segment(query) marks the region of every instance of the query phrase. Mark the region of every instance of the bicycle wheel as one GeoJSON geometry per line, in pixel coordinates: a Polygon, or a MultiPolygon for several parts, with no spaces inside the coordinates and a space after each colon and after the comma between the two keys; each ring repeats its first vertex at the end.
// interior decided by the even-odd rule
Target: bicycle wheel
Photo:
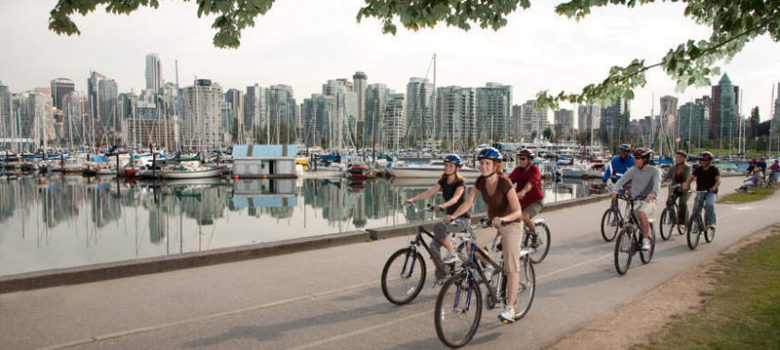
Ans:
{"type": "Polygon", "coordinates": [[[614,261],[617,272],[621,275],[625,274],[629,270],[634,250],[635,244],[632,231],[629,227],[626,227],[618,234],[615,246],[614,261]]]}
{"type": "Polygon", "coordinates": [[[382,291],[389,302],[398,305],[402,305],[407,303],[414,299],[421,291],[426,278],[426,267],[425,262],[421,254],[408,247],[399,250],[392,254],[386,263],[383,269],[381,279],[381,285],[382,291]]]}
{"type": "Polygon", "coordinates": [[[687,232],[687,241],[688,247],[693,251],[698,245],[703,228],[703,224],[702,224],[700,219],[697,214],[697,216],[692,216],[688,223],[687,232]]]}
{"type": "Polygon", "coordinates": [[[604,240],[608,242],[613,241],[620,227],[620,215],[614,208],[609,208],[604,214],[601,221],[601,233],[604,240]]]}
{"type": "Polygon", "coordinates": [[[649,228],[651,232],[648,232],[648,236],[651,242],[650,249],[647,251],[640,250],[640,257],[641,261],[645,264],[649,263],[652,259],[655,247],[656,240],[656,236],[654,230],[653,224],[651,223],[649,228]]]}
{"type": "Polygon", "coordinates": [[[437,335],[441,342],[450,348],[458,348],[468,343],[477,331],[481,319],[482,305],[482,294],[478,284],[469,281],[468,273],[460,273],[445,282],[437,297],[434,315],[434,321],[437,335]]]}
{"type": "MultiPolygon", "coordinates": [[[[532,261],[530,259],[523,257],[523,268],[519,275],[519,287],[514,306],[515,313],[514,320],[516,321],[524,317],[530,309],[535,295],[535,273],[532,261]]],[[[504,280],[506,282],[506,275],[504,280]]]]}
{"type": "Polygon", "coordinates": [[[660,235],[663,240],[668,240],[670,239],[675,226],[675,214],[673,210],[668,207],[663,210],[663,211],[660,217],[660,223],[659,225],[660,235]]]}
{"type": "Polygon", "coordinates": [[[704,237],[705,235],[705,240],[708,244],[709,243],[714,239],[715,233],[715,229],[714,227],[711,229],[705,227],[704,232],[705,232],[704,237]]]}
{"type": "Polygon", "coordinates": [[[527,247],[534,247],[534,251],[530,254],[530,258],[533,263],[539,263],[543,261],[548,253],[550,248],[550,242],[551,238],[550,231],[546,224],[540,223],[536,225],[536,238],[537,236],[536,244],[535,248],[533,244],[533,239],[532,235],[525,235],[525,241],[523,246],[527,247]]]}

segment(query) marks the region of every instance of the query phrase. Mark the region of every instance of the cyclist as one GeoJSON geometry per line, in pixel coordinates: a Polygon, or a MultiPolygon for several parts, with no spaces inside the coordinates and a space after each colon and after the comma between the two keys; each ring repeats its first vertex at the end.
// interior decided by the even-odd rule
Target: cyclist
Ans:
{"type": "MultiPolygon", "coordinates": [[[[434,206],[434,210],[445,210],[448,215],[453,214],[458,207],[462,204],[464,199],[465,185],[464,179],[458,172],[463,163],[460,157],[454,154],[446,157],[444,161],[445,163],[444,170],[436,184],[426,191],[412,198],[406,200],[407,205],[419,200],[428,198],[441,190],[445,202],[441,204],[434,206]]],[[[466,228],[455,224],[451,224],[439,222],[433,225],[434,236],[438,242],[442,244],[448,252],[442,260],[443,263],[447,264],[456,262],[460,260],[447,233],[462,231],[466,228]]],[[[439,253],[438,245],[431,244],[433,252],[439,253]]],[[[468,212],[458,218],[469,218],[468,212]]]]}
{"type": "MultiPolygon", "coordinates": [[[[478,156],[480,176],[462,205],[452,214],[445,217],[445,222],[450,222],[453,218],[466,213],[472,206],[476,198],[480,193],[487,206],[488,217],[502,237],[502,253],[504,261],[504,268],[507,274],[507,305],[498,317],[504,323],[513,323],[515,313],[513,308],[519,287],[519,273],[522,268],[521,259],[521,243],[523,231],[521,206],[511,182],[503,173],[501,169],[502,156],[494,147],[488,147],[480,151],[478,156]]],[[[476,243],[478,247],[485,247],[496,235],[495,230],[483,230],[478,233],[476,243]]]]}
{"type": "Polygon", "coordinates": [[[769,167],[770,172],[770,176],[769,180],[771,187],[775,187],[777,182],[780,177],[780,164],[778,164],[778,160],[776,158],[769,167]]]}
{"type": "Polygon", "coordinates": [[[638,207],[634,211],[640,222],[640,230],[643,236],[641,249],[646,251],[650,249],[651,243],[648,236],[649,230],[649,217],[653,215],[655,208],[655,199],[660,188],[661,178],[661,170],[648,164],[654,152],[647,148],[637,148],[633,153],[636,162],[634,166],[626,171],[616,185],[616,189],[612,191],[611,195],[612,201],[616,200],[618,190],[629,181],[633,182],[630,191],[633,198],[643,199],[638,207]]]}
{"type": "Polygon", "coordinates": [[[605,186],[608,180],[611,180],[613,184],[617,182],[627,170],[634,166],[635,159],[631,155],[631,146],[628,144],[622,144],[619,148],[619,156],[614,157],[610,162],[602,178],[602,182],[605,186]]]}
{"type": "MultiPolygon", "coordinates": [[[[674,157],[675,162],[674,165],[668,168],[666,173],[664,176],[664,180],[670,180],[670,186],[677,185],[681,185],[685,183],[691,175],[691,167],[686,163],[687,157],[687,151],[683,150],[677,150],[674,157]]],[[[667,202],[672,198],[674,192],[678,197],[679,210],[677,214],[677,222],[684,227],[687,217],[687,203],[689,196],[688,192],[682,190],[682,186],[669,191],[667,202]]]]}
{"type": "Polygon", "coordinates": [[[705,151],[699,156],[699,167],[694,169],[691,177],[684,183],[683,188],[686,191],[689,187],[691,182],[696,181],[697,187],[697,191],[708,191],[705,195],[705,207],[706,213],[705,220],[708,229],[715,230],[716,218],[714,208],[715,201],[717,197],[718,189],[721,181],[719,171],[717,167],[711,165],[713,156],[711,152],[705,151]]]}
{"type": "Polygon", "coordinates": [[[535,153],[528,149],[522,149],[517,154],[516,159],[518,166],[512,171],[508,177],[512,183],[516,184],[517,197],[519,198],[523,214],[523,221],[528,227],[530,232],[535,233],[535,226],[532,218],[540,213],[543,208],[543,192],[541,186],[541,174],[539,168],[533,164],[535,153]]]}

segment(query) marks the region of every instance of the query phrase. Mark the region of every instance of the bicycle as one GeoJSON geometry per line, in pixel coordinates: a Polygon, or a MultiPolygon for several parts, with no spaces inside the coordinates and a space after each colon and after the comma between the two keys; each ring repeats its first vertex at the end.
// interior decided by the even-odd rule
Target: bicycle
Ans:
{"type": "MultiPolygon", "coordinates": [[[[660,235],[663,240],[669,240],[676,226],[679,235],[685,234],[683,226],[679,223],[678,216],[679,208],[678,199],[680,196],[674,189],[681,188],[682,184],[679,184],[668,187],[671,194],[669,199],[667,200],[665,208],[661,214],[659,227],[660,235]]],[[[687,219],[683,221],[684,223],[687,219]]]]}
{"type": "Polygon", "coordinates": [[[693,210],[688,222],[687,233],[686,235],[688,247],[693,250],[697,247],[700,240],[700,236],[703,234],[707,243],[711,242],[714,238],[715,234],[715,228],[709,229],[706,227],[702,218],[702,210],[704,206],[704,202],[706,199],[706,195],[710,191],[697,191],[689,190],[689,193],[696,193],[693,210]]]}
{"type": "Polygon", "coordinates": [[[631,198],[629,194],[621,194],[620,198],[627,201],[627,205],[629,216],[629,220],[621,230],[617,237],[614,254],[614,264],[619,275],[624,275],[630,267],[633,256],[638,251],[643,264],[648,264],[652,259],[655,245],[654,219],[648,218],[650,225],[648,235],[651,243],[650,249],[646,251],[641,249],[641,241],[639,225],[639,221],[634,212],[635,202],[644,199],[635,198],[631,198]]]}
{"type": "MultiPolygon", "coordinates": [[[[421,291],[426,279],[426,265],[420,250],[421,245],[428,253],[436,268],[436,278],[433,283],[434,287],[453,275],[455,268],[455,263],[445,264],[441,261],[437,243],[432,233],[425,229],[421,223],[417,228],[417,234],[407,247],[398,250],[389,257],[382,270],[381,283],[381,289],[387,300],[396,305],[404,305],[413,300],[421,291]],[[424,236],[430,238],[431,245],[425,242],[424,236]]],[[[468,219],[456,219],[457,225],[468,226],[468,219]]],[[[416,215],[420,215],[418,208],[412,202],[410,206],[416,215]]],[[[428,206],[426,211],[433,211],[433,206],[428,206]]],[[[465,245],[453,242],[453,246],[463,246],[465,245]]],[[[455,238],[463,238],[459,235],[454,235],[455,238]]]]}
{"type": "Polygon", "coordinates": [[[551,237],[550,231],[543,218],[534,218],[533,221],[536,228],[536,232],[532,233],[529,230],[527,225],[525,226],[522,240],[523,244],[523,247],[530,247],[533,251],[529,254],[532,262],[535,264],[541,263],[547,255],[550,249],[551,237]]]}
{"type": "MultiPolygon", "coordinates": [[[[480,284],[485,284],[488,294],[486,302],[486,306],[491,309],[506,303],[507,276],[503,271],[503,262],[501,258],[496,261],[476,246],[475,228],[491,227],[490,223],[484,220],[468,230],[470,237],[469,256],[457,273],[444,283],[437,297],[434,315],[434,321],[437,335],[441,342],[450,348],[457,348],[466,344],[472,339],[480,324],[483,304],[480,284]],[[486,278],[483,268],[477,260],[478,254],[497,272],[492,276],[486,278]]],[[[535,293],[535,275],[533,265],[529,257],[532,249],[523,247],[521,251],[522,266],[516,303],[514,320],[518,320],[524,317],[530,309],[535,293]]],[[[500,252],[502,246],[494,242],[493,246],[496,251],[500,252]]]]}

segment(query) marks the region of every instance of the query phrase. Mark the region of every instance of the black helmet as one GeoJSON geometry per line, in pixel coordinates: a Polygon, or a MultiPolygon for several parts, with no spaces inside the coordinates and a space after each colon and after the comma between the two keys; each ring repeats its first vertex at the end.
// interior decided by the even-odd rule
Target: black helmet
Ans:
{"type": "Polygon", "coordinates": [[[652,150],[648,148],[641,147],[636,149],[635,149],[633,153],[634,158],[640,158],[649,159],[653,156],[653,152],[652,150]]]}
{"type": "Polygon", "coordinates": [[[497,162],[501,162],[503,157],[499,151],[492,147],[489,147],[482,149],[477,156],[478,160],[487,159],[493,160],[493,161],[497,162]]]}
{"type": "Polygon", "coordinates": [[[631,146],[628,144],[621,144],[619,148],[620,151],[626,151],[631,152],[631,146]]]}
{"type": "Polygon", "coordinates": [[[704,160],[711,161],[713,158],[713,156],[711,152],[707,151],[700,153],[700,160],[704,160]]]}
{"type": "Polygon", "coordinates": [[[685,157],[687,157],[687,151],[683,149],[680,149],[676,151],[675,154],[679,154],[685,157]]]}
{"type": "Polygon", "coordinates": [[[521,149],[517,154],[517,156],[524,156],[530,158],[534,158],[535,156],[534,152],[529,149],[521,149]]]}
{"type": "Polygon", "coordinates": [[[446,163],[452,163],[456,165],[457,167],[461,167],[462,166],[462,162],[461,158],[457,155],[453,154],[449,155],[444,159],[445,164],[446,163]]]}

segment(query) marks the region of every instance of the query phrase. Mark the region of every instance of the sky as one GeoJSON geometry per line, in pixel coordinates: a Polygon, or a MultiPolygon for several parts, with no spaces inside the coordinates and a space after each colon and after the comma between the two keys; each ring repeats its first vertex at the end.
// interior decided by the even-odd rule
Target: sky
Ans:
{"type": "MultiPolygon", "coordinates": [[[[530,9],[516,11],[508,17],[508,25],[498,31],[477,29],[466,31],[444,26],[413,32],[400,27],[397,36],[381,33],[381,23],[374,19],[355,20],[362,0],[312,0],[278,1],[266,15],[257,18],[255,27],[243,31],[240,49],[218,49],[213,46],[213,17],[198,18],[195,2],[163,0],[158,9],[141,8],[129,15],[112,15],[99,8],[90,15],[73,17],[82,32],[80,36],[60,36],[48,30],[49,11],[56,5],[56,0],[0,1],[0,79],[13,93],[49,86],[52,79],[62,77],[74,80],[77,90],[85,91],[89,71],[93,70],[116,80],[120,92],[139,91],[145,87],[145,55],[157,52],[163,64],[163,80],[175,82],[175,63],[178,59],[179,86],[190,86],[195,78],[209,78],[224,88],[244,89],[249,85],[287,84],[292,86],[299,104],[312,94],[321,92],[321,85],[330,79],[351,78],[356,71],[366,72],[369,84],[382,83],[404,94],[409,77],[434,77],[429,65],[433,54],[437,55],[436,86],[480,87],[492,81],[513,86],[513,105],[535,98],[539,90],[578,92],[583,86],[603,80],[612,65],[626,66],[634,58],[645,59],[647,65],[657,63],[668,50],[689,39],[706,39],[710,32],[683,15],[683,6],[678,3],[656,3],[631,9],[613,6],[596,9],[580,22],[554,14],[554,3],[536,0],[530,9]]],[[[742,114],[748,115],[753,107],[759,106],[762,121],[769,118],[773,87],[780,81],[780,45],[763,36],[751,42],[730,62],[717,64],[743,92],[742,114]]],[[[676,84],[658,68],[648,73],[646,86],[635,91],[637,97],[630,103],[633,119],[659,112],[659,98],[665,95],[677,96],[682,104],[711,93],[710,87],[690,87],[683,92],[675,91],[676,84]]],[[[562,108],[575,109],[572,105],[562,104],[562,108]]]]}

